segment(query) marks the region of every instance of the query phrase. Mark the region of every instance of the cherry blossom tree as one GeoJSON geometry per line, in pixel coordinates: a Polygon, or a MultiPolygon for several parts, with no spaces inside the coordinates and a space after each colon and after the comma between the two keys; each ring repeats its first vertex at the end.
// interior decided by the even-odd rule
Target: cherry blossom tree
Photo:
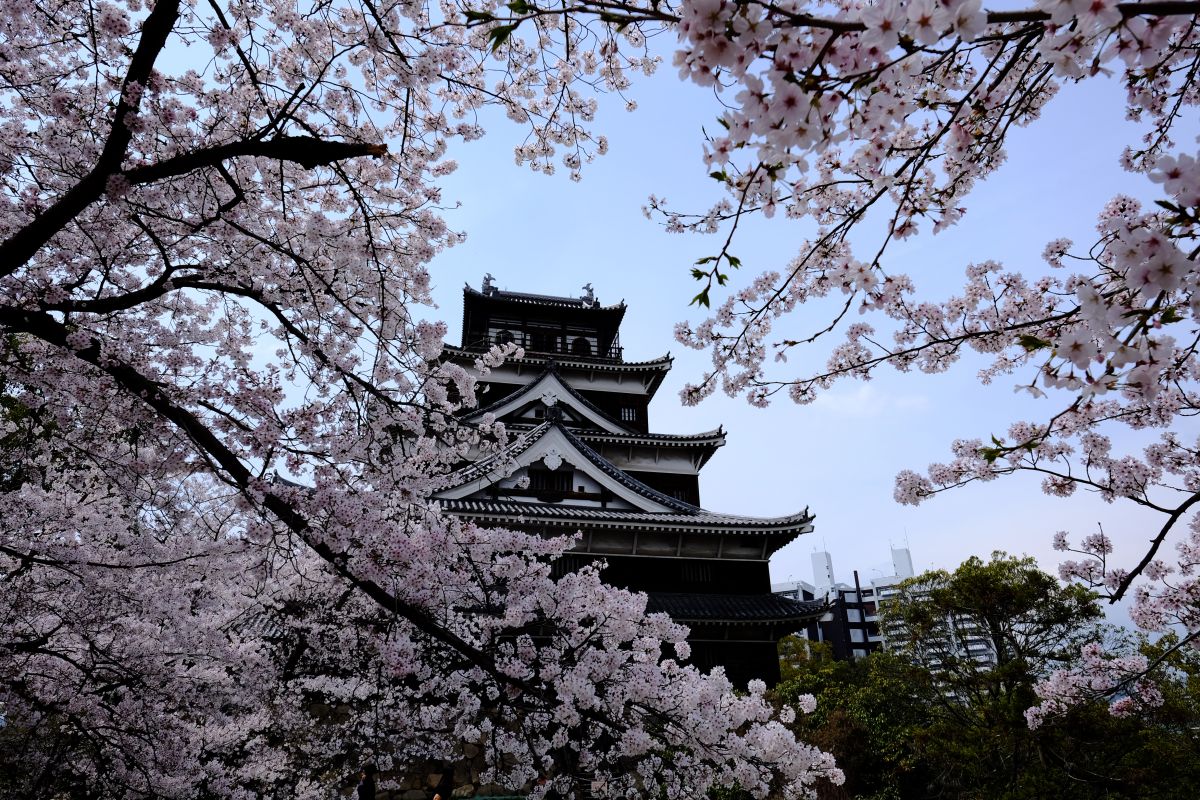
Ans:
{"type": "MultiPolygon", "coordinates": [[[[429,260],[459,238],[440,216],[437,177],[455,168],[446,155],[453,142],[479,137],[478,109],[495,103],[528,132],[520,156],[548,172],[556,148],[573,169],[606,148],[588,129],[598,89],[623,89],[629,71],[654,68],[636,24],[533,19],[530,45],[480,21],[481,10],[403,0],[300,2],[5,0],[0,15],[0,728],[5,792],[15,796],[327,796],[347,763],[372,756],[386,771],[422,758],[454,758],[463,742],[482,747],[490,782],[572,795],[583,777],[615,796],[634,792],[699,798],[714,784],[799,797],[839,774],[828,756],[793,739],[756,684],[738,695],[719,671],[704,676],[687,665],[686,629],[645,611],[645,597],[606,588],[593,568],[552,580],[549,563],[572,543],[447,520],[430,499],[456,463],[505,442],[499,425],[460,425],[456,398],[472,398],[474,375],[439,358],[444,327],[420,322],[414,308],[429,301],[429,260]]],[[[477,375],[512,353],[496,351],[479,360],[477,375]]]]}
{"type": "MultiPolygon", "coordinates": [[[[1074,546],[1061,534],[1055,546],[1085,556],[1062,564],[1062,575],[1102,590],[1114,601],[1132,593],[1134,620],[1150,632],[1182,627],[1181,646],[1200,636],[1200,521],[1191,508],[1200,498],[1199,445],[1184,423],[1197,411],[1200,168],[1192,152],[1177,149],[1173,132],[1197,102],[1200,35],[1197,4],[1041,1],[1026,10],[989,12],[976,0],[921,0],[811,4],[713,1],[681,7],[676,64],[685,78],[714,87],[727,104],[720,134],[706,143],[705,163],[729,195],[705,214],[689,216],[651,202],[670,228],[722,232],[724,244],[692,271],[703,286],[695,301],[704,306],[740,263],[731,251],[739,221],[748,214],[813,220],[816,231],[786,268],[761,275],[719,302],[709,320],[677,329],[682,343],[711,352],[714,367],[682,395],[694,403],[719,388],[762,406],[781,390],[802,405],[843,379],[868,379],[882,366],[933,373],[947,370],[969,349],[986,360],[979,377],[986,383],[1011,381],[1049,406],[1043,418],[1012,424],[1005,435],[956,441],[951,462],[896,476],[896,501],[913,505],[951,488],[1021,471],[1041,475],[1045,492],[1066,497],[1080,488],[1156,511],[1163,521],[1146,548],[1123,565],[1111,562],[1112,543],[1101,530],[1074,546]],[[889,269],[889,245],[926,229],[935,234],[959,220],[971,188],[1003,164],[1007,134],[1034,122],[1062,85],[1119,72],[1127,89],[1127,115],[1147,130],[1121,157],[1125,167],[1162,186],[1164,196],[1153,210],[1117,195],[1099,211],[1098,239],[1081,247],[1061,238],[1045,246],[1046,268],[1017,271],[985,259],[967,266],[964,291],[941,301],[921,294],[916,278],[889,269]],[[772,324],[801,306],[827,297],[837,309],[802,337],[771,341],[772,324]],[[783,375],[766,363],[838,336],[823,370],[809,375],[783,375]],[[1140,453],[1115,452],[1110,433],[1120,426],[1159,432],[1159,439],[1140,453]],[[872,215],[885,218],[879,239],[851,236],[872,215]]],[[[1144,677],[1151,664],[1099,660],[1093,652],[1077,673],[1063,673],[1042,687],[1051,705],[1084,685],[1090,694],[1128,692],[1155,701],[1144,677]]]]}
{"type": "MultiPolygon", "coordinates": [[[[1197,238],[1200,233],[1200,157],[1175,144],[1175,130],[1200,100],[1200,3],[1040,0],[1021,10],[990,11],[977,0],[897,0],[821,2],[757,0],[584,0],[559,6],[518,1],[482,4],[467,20],[504,45],[552,16],[568,27],[588,14],[630,32],[634,43],[657,24],[678,34],[674,63],[683,79],[712,88],[723,106],[719,133],[705,138],[704,167],[726,190],[720,202],[699,213],[681,211],[652,196],[646,212],[671,230],[717,234],[720,245],[691,269],[701,288],[693,303],[713,310],[710,318],[676,328],[681,343],[712,354],[712,368],[681,393],[685,403],[697,403],[718,389],[764,406],[779,392],[804,405],[842,379],[869,379],[883,366],[933,373],[948,370],[968,349],[983,356],[983,382],[1016,380],[1019,390],[1048,401],[1044,417],[1012,424],[1005,435],[955,441],[952,461],[897,475],[895,498],[913,505],[951,488],[1018,472],[1038,473],[1048,494],[1066,496],[1081,488],[1161,514],[1161,527],[1125,566],[1111,563],[1111,542],[1101,530],[1073,546],[1064,534],[1056,543],[1085,557],[1062,564],[1062,576],[1099,588],[1115,601],[1132,594],[1136,622],[1151,632],[1182,626],[1181,647],[1200,636],[1200,519],[1191,510],[1200,497],[1200,443],[1183,425],[1197,410],[1197,238]],[[1120,156],[1125,167],[1162,186],[1163,197],[1152,210],[1119,195],[1098,210],[1097,238],[1081,247],[1063,238],[1046,244],[1043,267],[1017,271],[985,258],[968,266],[962,294],[940,300],[921,293],[916,277],[897,272],[889,262],[890,245],[924,230],[937,234],[961,219],[970,190],[1004,163],[1008,132],[1033,123],[1063,85],[1119,73],[1127,90],[1126,113],[1147,131],[1120,156]],[[741,263],[736,255],[739,224],[750,214],[811,223],[792,262],[724,292],[741,263]],[[798,375],[768,364],[834,339],[823,370],[798,375]],[[1159,439],[1140,453],[1114,452],[1111,432],[1120,427],[1159,432],[1159,439]],[[804,310],[803,336],[772,336],[775,322],[804,310]],[[883,234],[872,239],[862,223],[882,218],[883,234]]],[[[1115,694],[1140,685],[1149,664],[1109,663],[1085,654],[1080,673],[1062,674],[1063,683],[1115,694]]]]}

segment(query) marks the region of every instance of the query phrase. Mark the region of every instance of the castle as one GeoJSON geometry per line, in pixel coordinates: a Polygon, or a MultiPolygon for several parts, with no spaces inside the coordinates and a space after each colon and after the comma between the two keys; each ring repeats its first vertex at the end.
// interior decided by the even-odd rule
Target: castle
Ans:
{"type": "Polygon", "coordinates": [[[553,535],[582,533],[574,548],[554,565],[559,575],[601,558],[608,564],[602,575],[609,584],[648,594],[648,610],[664,612],[690,628],[691,663],[704,670],[720,665],[736,686],[757,678],[773,685],[779,678],[777,642],[821,614],[824,603],[790,599],[772,593],[767,564],[773,553],[813,527],[808,509],[780,518],[761,518],[712,512],[700,507],[699,472],[726,439],[722,429],[687,435],[651,433],[648,406],[673,363],[669,355],[645,361],[625,361],[619,337],[625,304],[601,305],[588,285],[582,297],[556,297],[498,290],[488,275],[481,291],[465,288],[461,348],[447,348],[445,356],[468,367],[494,344],[514,343],[524,348],[524,357],[510,359],[479,382],[479,406],[465,417],[468,421],[490,414],[505,424],[512,437],[508,449],[463,467],[437,498],[445,511],[481,524],[553,535]]]}

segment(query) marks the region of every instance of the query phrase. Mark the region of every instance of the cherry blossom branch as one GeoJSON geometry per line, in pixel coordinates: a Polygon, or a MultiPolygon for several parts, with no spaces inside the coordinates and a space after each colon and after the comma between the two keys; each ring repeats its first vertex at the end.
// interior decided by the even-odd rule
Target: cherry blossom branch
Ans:
{"type": "MultiPolygon", "coordinates": [[[[1170,512],[1167,519],[1153,539],[1142,558],[1135,567],[1130,570],[1113,591],[1112,596],[1114,600],[1123,597],[1135,580],[1143,574],[1154,558],[1167,536],[1182,516],[1200,500],[1200,491],[1193,494],[1184,502],[1170,512]]],[[[1200,630],[1192,632],[1191,637],[1200,636],[1200,630]]]]}
{"type": "Polygon", "coordinates": [[[198,553],[185,555],[170,559],[129,563],[87,560],[76,561],[39,556],[36,552],[20,550],[0,544],[0,551],[24,563],[36,564],[70,571],[68,566],[77,565],[106,569],[125,570],[157,569],[213,557],[209,553],[198,553]]]}
{"type": "Polygon", "coordinates": [[[57,201],[38,216],[34,223],[21,228],[0,245],[0,278],[11,274],[31,259],[42,246],[104,192],[108,178],[120,169],[133,135],[126,121],[138,113],[142,92],[152,73],[154,65],[179,17],[179,0],[158,0],[142,27],[142,34],[130,60],[129,67],[122,84],[109,134],[95,166],[87,175],[57,201]]]}
{"type": "MultiPolygon", "coordinates": [[[[447,146],[482,135],[480,106],[499,103],[529,131],[517,159],[548,172],[557,146],[571,171],[607,146],[588,129],[595,111],[590,91],[624,91],[627,72],[654,71],[641,24],[534,19],[506,43],[493,42],[482,25],[431,27],[429,13],[455,17],[459,10],[347,2],[255,7],[218,0],[183,7],[165,50],[180,56],[122,90],[138,110],[125,116],[127,151],[80,205],[79,176],[92,174],[112,123],[108,109],[135,48],[145,49],[148,6],[72,3],[53,16],[18,5],[9,24],[18,57],[0,64],[0,105],[24,122],[2,126],[6,160],[0,183],[12,213],[1,219],[4,277],[1,442],[5,457],[0,515],[22,553],[26,520],[37,529],[29,551],[53,560],[60,532],[69,531],[81,559],[70,574],[0,552],[14,589],[0,606],[30,631],[45,631],[43,607],[70,618],[48,646],[72,656],[70,669],[48,652],[22,656],[29,668],[0,667],[30,681],[6,712],[22,722],[63,711],[96,751],[70,755],[92,794],[171,795],[194,764],[206,764],[203,793],[300,794],[302,776],[340,770],[344,752],[364,752],[388,737],[384,758],[450,755],[456,741],[484,743],[496,782],[520,787],[548,763],[595,772],[616,793],[667,787],[690,796],[733,782],[795,798],[819,775],[837,776],[826,755],[800,744],[775,721],[758,693],[736,697],[722,678],[662,660],[664,643],[686,660],[686,631],[660,616],[644,616],[644,599],[606,588],[593,568],[551,578],[549,563],[568,543],[463,523],[426,505],[449,464],[489,445],[499,426],[459,426],[452,416],[474,381],[467,369],[439,360],[445,326],[417,321],[409,304],[429,300],[428,259],[458,238],[440,217],[441,193],[431,180],[454,169],[447,146]],[[100,675],[70,648],[89,639],[92,622],[114,648],[106,657],[161,690],[96,696],[100,675]],[[135,587],[107,563],[170,563],[198,539],[235,551],[227,563],[185,561],[139,572],[135,587]],[[297,693],[334,708],[370,704],[372,720],[319,718],[323,736],[310,738],[312,703],[294,703],[297,693]],[[79,213],[50,231],[43,214],[68,195],[79,213]],[[311,478],[311,490],[263,480],[273,469],[311,478]],[[16,264],[11,236],[42,239],[16,264]],[[244,740],[264,743],[251,756],[231,749],[244,740]],[[398,140],[401,157],[384,159],[383,144],[398,140]]],[[[496,365],[503,353],[482,356],[479,371],[496,365]]]]}
{"type": "Polygon", "coordinates": [[[297,163],[308,169],[330,165],[342,160],[368,156],[377,158],[387,154],[387,145],[331,141],[309,137],[287,136],[261,141],[251,140],[234,142],[184,154],[159,163],[133,168],[120,174],[115,169],[104,172],[101,164],[48,211],[0,246],[0,261],[9,260],[9,267],[0,267],[0,277],[17,269],[57,233],[61,226],[77,215],[103,195],[108,177],[118,173],[135,185],[153,183],[209,167],[214,167],[230,159],[240,157],[261,157],[297,163]]]}
{"type": "MultiPolygon", "coordinates": [[[[93,339],[82,349],[71,348],[69,330],[46,314],[19,311],[0,307],[0,325],[35,336],[74,354],[78,358],[108,374],[157,413],[174,424],[210,459],[227,475],[227,480],[253,501],[257,495],[259,503],[298,536],[342,578],[386,611],[402,617],[416,629],[458,653],[469,663],[481,669],[498,682],[536,697],[543,696],[545,687],[501,671],[490,656],[447,629],[426,612],[403,601],[374,581],[358,576],[350,567],[346,556],[316,536],[310,522],[291,502],[269,490],[264,491],[239,458],[221,442],[200,419],[168,398],[163,386],[141,375],[131,367],[104,356],[100,341],[93,339]]],[[[586,716],[612,729],[619,730],[621,725],[600,711],[591,711],[586,716]]],[[[667,723],[670,715],[646,706],[642,712],[667,723]]]]}
{"type": "Polygon", "coordinates": [[[122,173],[133,185],[150,183],[180,176],[207,167],[214,167],[223,162],[238,157],[259,157],[296,163],[307,169],[333,165],[340,161],[367,156],[378,158],[387,154],[387,144],[379,144],[333,141],[307,136],[282,136],[271,139],[239,141],[195,151],[154,164],[132,168],[122,173]]]}
{"type": "Polygon", "coordinates": [[[47,314],[0,308],[0,325],[35,336],[74,355],[105,373],[186,435],[207,458],[211,459],[231,484],[250,496],[261,491],[261,504],[294,533],[299,536],[341,577],[349,582],[383,608],[402,617],[421,632],[459,652],[498,681],[534,693],[537,688],[524,680],[501,674],[486,655],[439,624],[425,612],[403,602],[376,583],[356,576],[348,566],[345,554],[339,553],[316,536],[307,519],[288,501],[273,492],[256,489],[257,481],[248,468],[198,417],[169,399],[164,386],[145,377],[128,365],[105,358],[101,342],[92,338],[84,348],[71,347],[69,330],[47,314]]]}
{"type": "MultiPolygon", "coordinates": [[[[798,28],[814,28],[840,33],[853,33],[867,31],[867,25],[860,20],[840,19],[805,13],[798,13],[769,2],[754,1],[770,14],[798,28]]],[[[679,17],[660,11],[656,3],[654,9],[646,9],[634,3],[606,2],[585,2],[569,9],[576,13],[599,8],[606,16],[601,18],[614,23],[641,21],[646,18],[675,23],[679,22],[679,17]]],[[[1129,2],[1116,4],[1116,8],[1124,18],[1147,16],[1190,16],[1200,13],[1200,3],[1195,0],[1163,0],[1155,2],[1129,2]]],[[[1051,20],[1051,14],[1038,8],[1009,11],[986,11],[987,24],[1002,24],[1026,22],[1045,22],[1051,20]]],[[[566,13],[564,9],[538,8],[535,13],[549,15],[566,13]]]]}

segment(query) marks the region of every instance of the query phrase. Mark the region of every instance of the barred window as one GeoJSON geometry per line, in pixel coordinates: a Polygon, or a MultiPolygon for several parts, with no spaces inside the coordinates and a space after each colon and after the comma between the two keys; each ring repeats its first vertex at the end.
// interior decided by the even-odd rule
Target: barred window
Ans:
{"type": "Polygon", "coordinates": [[[530,483],[529,488],[535,491],[549,491],[568,492],[572,490],[574,471],[569,469],[554,471],[543,469],[530,468],[528,472],[530,483]]]}

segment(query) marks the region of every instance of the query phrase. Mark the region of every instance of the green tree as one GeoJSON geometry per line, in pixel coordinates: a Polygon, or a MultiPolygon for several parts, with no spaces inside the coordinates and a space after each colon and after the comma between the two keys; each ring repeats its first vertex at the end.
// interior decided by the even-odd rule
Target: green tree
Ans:
{"type": "Polygon", "coordinates": [[[1113,770],[1115,754],[1103,746],[1108,734],[1123,738],[1133,732],[1098,708],[1083,708],[1045,729],[1030,730],[1023,712],[1038,702],[1032,687],[1052,669],[1068,665],[1084,642],[1104,636],[1097,595],[1077,585],[1066,585],[1039,569],[1033,558],[1017,558],[997,551],[988,562],[973,556],[952,572],[935,570],[901,583],[899,595],[881,608],[882,625],[895,652],[926,670],[930,677],[930,718],[914,735],[914,744],[929,775],[926,797],[999,798],[1137,796],[1113,770]]]}
{"type": "Polygon", "coordinates": [[[807,740],[833,753],[846,774],[846,796],[875,800],[940,798],[1006,800],[1041,798],[1194,798],[1200,786],[1200,653],[1173,648],[1170,639],[1141,647],[1151,659],[1162,658],[1169,674],[1163,706],[1123,718],[1113,717],[1102,703],[1087,704],[1030,731],[1023,712],[1038,701],[1032,688],[1049,670],[1070,664],[1084,642],[1098,638],[1115,651],[1138,646],[1128,635],[1103,625],[1096,596],[1076,586],[1066,586],[1038,569],[1033,560],[996,553],[988,562],[974,557],[952,572],[931,571],[901,584],[901,593],[880,609],[891,649],[854,662],[834,661],[826,646],[788,642],[782,650],[788,662],[776,693],[780,701],[794,703],[804,693],[817,697],[817,710],[794,723],[807,740]]]}
{"type": "Polygon", "coordinates": [[[1010,697],[1033,704],[1032,682],[1053,666],[1060,666],[1075,657],[1082,642],[1099,635],[1098,623],[1102,616],[1097,596],[1079,585],[1065,585],[1039,568],[1032,557],[1017,558],[997,551],[988,562],[973,556],[951,573],[938,569],[902,582],[899,596],[881,605],[880,614],[890,648],[930,668],[949,689],[942,696],[961,705],[976,705],[985,700],[998,702],[1010,697]]]}
{"type": "Polygon", "coordinates": [[[931,674],[906,659],[885,652],[857,661],[835,661],[827,643],[810,643],[805,649],[796,638],[781,642],[781,648],[790,650],[791,665],[775,692],[780,701],[794,705],[801,695],[811,694],[819,699],[815,713],[798,717],[795,724],[806,740],[834,754],[846,775],[845,796],[880,799],[918,796],[927,779],[913,744],[915,733],[923,728],[930,716],[931,674]]]}

